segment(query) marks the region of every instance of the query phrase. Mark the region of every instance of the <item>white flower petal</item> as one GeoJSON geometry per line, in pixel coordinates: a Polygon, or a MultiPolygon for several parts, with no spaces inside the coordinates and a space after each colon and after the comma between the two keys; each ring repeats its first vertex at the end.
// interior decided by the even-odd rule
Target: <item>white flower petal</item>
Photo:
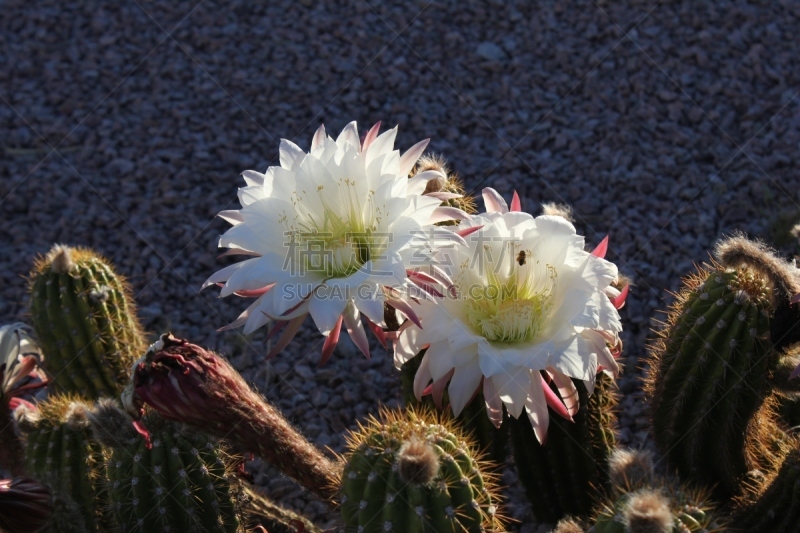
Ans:
{"type": "Polygon", "coordinates": [[[492,188],[487,187],[483,189],[482,194],[487,212],[491,212],[508,213],[508,205],[499,193],[492,188]]]}
{"type": "Polygon", "coordinates": [[[294,143],[283,138],[280,143],[280,147],[279,151],[280,157],[280,163],[282,167],[288,170],[294,170],[302,161],[305,157],[305,152],[294,143]]]}
{"type": "Polygon", "coordinates": [[[475,393],[481,382],[482,374],[476,359],[465,364],[457,367],[448,388],[450,402],[455,416],[458,416],[475,393]]]}
{"type": "Polygon", "coordinates": [[[410,148],[401,156],[397,173],[404,175],[408,175],[411,171],[429,143],[431,139],[426,139],[417,143],[410,148]]]}
{"type": "Polygon", "coordinates": [[[338,321],[349,301],[342,298],[329,298],[323,299],[312,296],[309,302],[309,311],[317,327],[323,335],[328,335],[338,321]]]}
{"type": "Polygon", "coordinates": [[[510,415],[517,419],[524,410],[530,387],[530,374],[528,370],[520,367],[511,367],[510,371],[497,373],[491,377],[498,394],[500,398],[506,406],[510,415]]]}

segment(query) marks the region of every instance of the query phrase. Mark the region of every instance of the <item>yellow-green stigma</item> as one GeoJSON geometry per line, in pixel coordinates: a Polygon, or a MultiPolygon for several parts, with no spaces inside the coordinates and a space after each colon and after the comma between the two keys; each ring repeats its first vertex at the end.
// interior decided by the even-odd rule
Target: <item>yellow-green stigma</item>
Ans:
{"type": "Polygon", "coordinates": [[[515,279],[522,276],[512,275],[509,280],[501,281],[495,276],[489,276],[489,283],[479,291],[472,291],[465,303],[465,313],[469,324],[476,333],[493,342],[512,343],[536,339],[544,329],[553,304],[555,290],[556,273],[554,268],[548,266],[545,275],[536,280],[531,276],[520,283],[515,279]]]}

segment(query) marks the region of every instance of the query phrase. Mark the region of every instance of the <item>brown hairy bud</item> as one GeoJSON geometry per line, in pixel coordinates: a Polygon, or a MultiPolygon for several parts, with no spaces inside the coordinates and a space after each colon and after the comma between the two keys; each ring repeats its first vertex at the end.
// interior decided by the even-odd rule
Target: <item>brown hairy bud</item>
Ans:
{"type": "Polygon", "coordinates": [[[428,442],[415,437],[404,443],[399,451],[398,456],[398,471],[401,478],[404,482],[418,484],[426,484],[435,478],[438,472],[439,466],[439,460],[430,442],[428,442]]]}
{"type": "Polygon", "coordinates": [[[552,533],[584,533],[585,530],[578,522],[571,518],[564,518],[558,522],[555,528],[552,533]]]}
{"type": "Polygon", "coordinates": [[[616,486],[628,489],[649,482],[652,478],[654,474],[654,464],[652,452],[643,450],[615,449],[609,458],[609,475],[612,481],[616,486]]]}
{"type": "Polygon", "coordinates": [[[630,533],[671,533],[674,522],[670,508],[669,501],[660,493],[654,490],[642,490],[631,495],[624,510],[624,521],[630,533]]]}

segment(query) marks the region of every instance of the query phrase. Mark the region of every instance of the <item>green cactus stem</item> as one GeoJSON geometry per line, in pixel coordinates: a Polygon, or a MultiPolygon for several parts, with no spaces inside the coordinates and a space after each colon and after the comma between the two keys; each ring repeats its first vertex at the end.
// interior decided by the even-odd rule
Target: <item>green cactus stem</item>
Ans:
{"type": "Polygon", "coordinates": [[[77,393],[94,399],[104,396],[117,397],[125,386],[130,365],[147,348],[127,284],[102,257],[87,249],[55,245],[45,257],[37,261],[31,274],[31,312],[34,328],[45,356],[45,366],[56,388],[61,391],[77,393]]]}
{"type": "Polygon", "coordinates": [[[141,422],[148,435],[144,437],[135,431],[127,415],[110,402],[100,402],[89,416],[96,438],[111,450],[107,463],[109,507],[122,533],[160,531],[218,533],[243,533],[238,497],[239,486],[233,471],[233,462],[225,452],[211,440],[205,437],[184,432],[178,425],[169,422],[154,413],[146,415],[141,422]]]}
{"type": "Polygon", "coordinates": [[[566,516],[585,517],[591,513],[595,493],[608,482],[607,466],[608,458],[615,445],[617,391],[613,379],[601,372],[597,377],[593,393],[590,397],[584,383],[579,380],[573,380],[579,395],[580,406],[571,423],[550,410],[550,422],[547,439],[544,445],[539,443],[527,417],[508,418],[515,465],[532,506],[534,514],[539,521],[554,523],[566,516]]]}
{"type": "Polygon", "coordinates": [[[55,532],[70,530],[75,526],[75,518],[61,516],[59,511],[73,507],[82,525],[78,530],[89,532],[103,532],[111,528],[112,522],[108,513],[105,489],[105,459],[102,447],[93,437],[88,420],[90,406],[77,397],[68,395],[56,395],[37,405],[35,409],[21,407],[16,410],[17,426],[26,441],[26,469],[37,479],[50,485],[56,497],[66,503],[56,508],[49,530],[55,532]]]}
{"type": "Polygon", "coordinates": [[[397,532],[408,533],[474,533],[502,530],[502,523],[496,512],[497,498],[494,488],[494,476],[486,473],[473,445],[457,428],[431,411],[408,411],[404,413],[383,410],[379,419],[372,418],[348,438],[347,462],[343,472],[341,510],[346,532],[373,533],[397,532]]]}
{"type": "MultiPolygon", "coordinates": [[[[486,413],[485,402],[481,391],[465,407],[453,422],[471,437],[485,456],[494,463],[494,467],[498,467],[504,463],[507,457],[508,431],[506,424],[502,424],[500,428],[496,428],[486,413]]],[[[443,405],[436,406],[432,395],[425,396],[421,402],[415,398],[413,387],[414,379],[425,352],[424,350],[405,363],[401,369],[402,394],[406,406],[413,407],[423,406],[440,410],[448,403],[446,390],[443,394],[443,405]]],[[[504,420],[508,420],[508,416],[504,414],[504,420]]]]}
{"type": "Polygon", "coordinates": [[[800,447],[796,449],[788,455],[777,473],[760,485],[758,495],[748,502],[741,502],[738,510],[734,517],[733,523],[737,531],[748,533],[759,533],[763,532],[778,533],[796,533],[800,528],[800,447]]]}
{"type": "Polygon", "coordinates": [[[647,388],[651,398],[653,430],[657,445],[681,476],[709,486],[716,485],[716,493],[724,498],[741,493],[746,473],[757,470],[769,475],[781,461],[791,440],[777,426],[769,378],[776,369],[779,357],[770,340],[770,320],[775,306],[772,282],[760,271],[745,267],[732,269],[716,264],[701,269],[698,274],[688,277],[668,316],[667,324],[652,352],[651,371],[647,388]]]}

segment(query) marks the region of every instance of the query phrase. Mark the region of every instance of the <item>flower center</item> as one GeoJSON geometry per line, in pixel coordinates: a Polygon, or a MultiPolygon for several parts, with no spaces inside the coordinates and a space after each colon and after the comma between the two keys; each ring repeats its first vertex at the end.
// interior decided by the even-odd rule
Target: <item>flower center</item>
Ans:
{"type": "Polygon", "coordinates": [[[305,271],[322,273],[329,278],[338,278],[350,276],[365,264],[372,256],[375,240],[370,233],[346,233],[342,235],[333,235],[321,232],[300,233],[295,236],[297,248],[301,266],[305,271]]]}
{"type": "Polygon", "coordinates": [[[548,265],[543,276],[535,276],[529,269],[526,278],[519,284],[518,279],[526,276],[516,268],[510,279],[502,281],[490,275],[489,283],[479,290],[471,290],[464,305],[467,321],[476,333],[493,342],[510,343],[535,340],[545,328],[553,304],[557,276],[554,268],[548,265]]]}

